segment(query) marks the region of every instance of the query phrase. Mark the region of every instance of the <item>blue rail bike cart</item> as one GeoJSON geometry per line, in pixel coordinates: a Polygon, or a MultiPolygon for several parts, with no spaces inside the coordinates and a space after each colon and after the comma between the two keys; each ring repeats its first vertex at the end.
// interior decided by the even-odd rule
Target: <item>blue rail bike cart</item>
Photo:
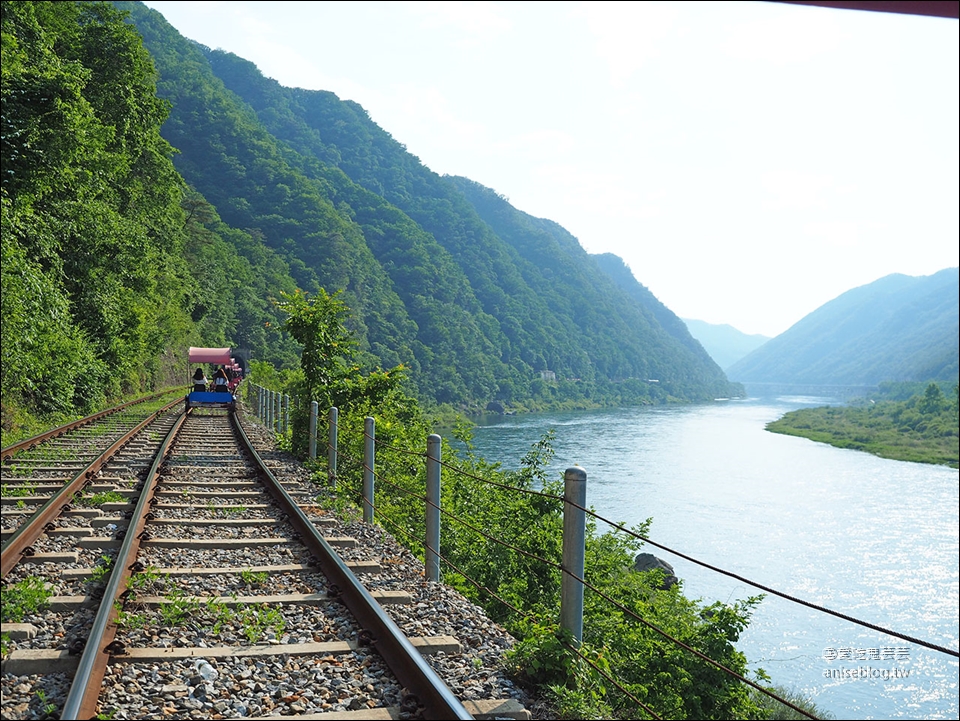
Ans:
{"type": "MultiPolygon", "coordinates": [[[[234,393],[229,390],[223,391],[206,391],[192,391],[187,394],[185,402],[187,411],[194,408],[215,408],[233,411],[236,403],[234,393]]],[[[231,369],[235,368],[235,362],[231,355],[231,348],[213,348],[189,347],[189,360],[191,370],[196,366],[212,365],[231,369]]]]}

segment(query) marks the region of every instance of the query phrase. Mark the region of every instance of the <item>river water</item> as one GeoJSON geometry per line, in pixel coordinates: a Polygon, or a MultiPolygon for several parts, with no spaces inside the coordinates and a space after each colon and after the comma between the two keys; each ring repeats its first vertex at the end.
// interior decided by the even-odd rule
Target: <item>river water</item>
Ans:
{"type": "MultiPolygon", "coordinates": [[[[651,517],[650,540],[752,581],[855,618],[950,649],[958,649],[960,584],[958,528],[958,470],[897,461],[764,431],[765,424],[796,408],[837,403],[830,398],[783,396],[685,406],[477,418],[473,445],[480,455],[511,469],[547,430],[555,430],[553,470],[559,478],[567,467],[580,464],[587,472],[587,503],[602,517],[629,527],[651,517]]],[[[763,668],[776,683],[803,693],[838,719],[958,718],[958,659],[768,594],[758,608],[738,645],[755,668],[763,668]]],[[[643,548],[673,565],[688,597],[727,602],[763,593],[755,588],[651,546],[643,548]]]]}

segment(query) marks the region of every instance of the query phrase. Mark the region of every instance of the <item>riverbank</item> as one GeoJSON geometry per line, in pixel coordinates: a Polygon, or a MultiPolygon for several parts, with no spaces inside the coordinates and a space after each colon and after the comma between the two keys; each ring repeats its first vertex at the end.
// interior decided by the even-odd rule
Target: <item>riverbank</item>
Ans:
{"type": "Polygon", "coordinates": [[[956,469],[960,460],[960,449],[956,416],[947,407],[932,413],[925,413],[915,404],[893,402],[864,407],[824,407],[800,409],[786,413],[783,417],[766,425],[766,429],[771,432],[802,437],[837,447],[863,451],[883,458],[948,466],[956,469]]]}

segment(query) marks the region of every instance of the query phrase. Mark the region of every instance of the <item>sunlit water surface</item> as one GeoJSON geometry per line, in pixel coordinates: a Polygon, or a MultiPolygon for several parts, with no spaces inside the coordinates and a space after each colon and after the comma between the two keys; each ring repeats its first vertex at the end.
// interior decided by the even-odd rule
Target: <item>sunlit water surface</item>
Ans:
{"type": "MultiPolygon", "coordinates": [[[[881,459],[871,455],[765,431],[765,424],[796,408],[832,403],[833,399],[792,396],[719,402],[708,405],[482,418],[474,431],[474,447],[481,456],[514,469],[523,455],[549,429],[555,430],[553,470],[559,478],[566,467],[580,464],[588,474],[587,502],[600,516],[629,527],[652,516],[651,540],[771,588],[856,618],[952,649],[958,649],[958,473],[956,469],[881,459]]],[[[801,691],[838,719],[958,718],[958,666],[957,659],[768,594],[738,644],[755,668],[762,668],[779,684],[801,691]]],[[[728,602],[761,593],[758,589],[649,546],[644,548],[672,564],[689,597],[728,602]]]]}

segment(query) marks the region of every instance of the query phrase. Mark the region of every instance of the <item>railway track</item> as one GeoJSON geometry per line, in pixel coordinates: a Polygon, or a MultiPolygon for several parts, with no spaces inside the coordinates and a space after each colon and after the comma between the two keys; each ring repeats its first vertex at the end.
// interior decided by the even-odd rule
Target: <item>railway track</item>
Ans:
{"type": "Polygon", "coordinates": [[[148,461],[146,451],[168,432],[174,413],[182,404],[182,394],[168,392],[117,407],[71,423],[4,449],[0,476],[3,510],[1,527],[3,547],[0,574],[4,576],[23,556],[34,552],[33,544],[42,533],[57,526],[64,510],[83,502],[83,494],[87,491],[87,502],[99,502],[107,498],[118,500],[117,478],[130,494],[130,482],[148,461]],[[113,476],[101,480],[106,464],[113,462],[113,476]]]}
{"type": "MultiPolygon", "coordinates": [[[[31,506],[56,506],[60,512],[3,573],[5,598],[52,593],[44,609],[29,612],[18,625],[3,624],[10,638],[3,662],[3,718],[252,718],[270,716],[310,718],[529,718],[519,690],[503,677],[500,659],[512,640],[470,603],[443,585],[425,582],[421,563],[376,527],[328,513],[314,505],[317,489],[304,469],[270,448],[268,434],[226,411],[182,411],[182,404],[151,419],[91,476],[78,469],[87,486],[72,504],[36,500],[31,506]]],[[[17,534],[28,535],[22,522],[30,509],[7,503],[7,492],[41,484],[42,449],[36,448],[33,475],[4,475],[4,554],[17,534]]],[[[6,465],[25,468],[17,454],[6,465]]]]}

